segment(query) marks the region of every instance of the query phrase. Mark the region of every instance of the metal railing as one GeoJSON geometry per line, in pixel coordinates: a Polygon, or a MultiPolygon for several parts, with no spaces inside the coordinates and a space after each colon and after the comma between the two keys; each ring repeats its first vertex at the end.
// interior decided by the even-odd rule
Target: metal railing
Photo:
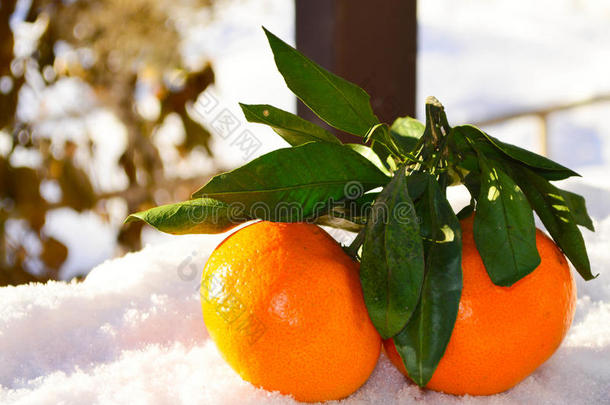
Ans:
{"type": "Polygon", "coordinates": [[[542,108],[525,110],[504,114],[477,122],[476,125],[481,126],[493,125],[507,122],[516,119],[527,117],[534,117],[539,119],[540,125],[539,139],[540,145],[540,153],[546,156],[548,152],[549,135],[548,132],[548,118],[551,114],[562,111],[588,106],[599,103],[610,102],[610,93],[606,94],[602,94],[572,102],[558,104],[542,108]]]}

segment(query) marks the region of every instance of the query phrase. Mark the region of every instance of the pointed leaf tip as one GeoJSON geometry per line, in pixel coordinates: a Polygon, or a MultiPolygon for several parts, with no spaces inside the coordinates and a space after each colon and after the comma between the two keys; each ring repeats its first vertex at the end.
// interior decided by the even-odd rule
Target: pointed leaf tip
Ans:
{"type": "Polygon", "coordinates": [[[282,75],[289,89],[323,120],[335,128],[363,137],[371,127],[379,122],[371,107],[368,94],[360,87],[330,72],[308,58],[300,52],[264,28],[267,37],[272,50],[277,68],[282,75]]]}
{"type": "Polygon", "coordinates": [[[126,224],[138,221],[143,219],[137,214],[141,214],[139,213],[133,213],[135,214],[130,214],[123,222],[123,224],[126,224]]]}
{"type": "Polygon", "coordinates": [[[211,234],[222,233],[249,219],[238,210],[224,203],[208,198],[200,198],[177,203],[164,205],[129,215],[123,223],[128,223],[141,220],[160,231],[174,235],[189,234],[199,234],[204,233],[211,234]]]}

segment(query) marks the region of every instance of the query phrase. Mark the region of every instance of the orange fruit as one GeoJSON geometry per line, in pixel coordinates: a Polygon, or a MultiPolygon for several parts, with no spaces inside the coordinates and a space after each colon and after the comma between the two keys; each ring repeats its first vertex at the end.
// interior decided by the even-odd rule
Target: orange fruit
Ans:
{"type": "MultiPolygon", "coordinates": [[[[498,287],[491,282],[476,247],[473,236],[473,215],[461,222],[463,237],[462,265],[463,275],[463,289],[457,319],[446,351],[426,388],[451,394],[490,395],[510,389],[529,375],[555,352],[565,335],[572,321],[576,297],[576,288],[565,257],[552,240],[537,229],[536,241],[541,263],[533,272],[509,287],[498,287]]],[[[391,338],[384,342],[384,349],[390,360],[403,374],[407,373],[391,338]]]]}
{"type": "Polygon", "coordinates": [[[365,305],[359,279],[359,267],[324,230],[313,224],[257,222],[239,230],[224,240],[211,255],[204,268],[201,290],[203,315],[209,333],[225,360],[243,379],[267,390],[293,395],[296,400],[311,402],[344,398],[357,390],[370,376],[380,355],[381,339],[370,320],[365,305]]]}

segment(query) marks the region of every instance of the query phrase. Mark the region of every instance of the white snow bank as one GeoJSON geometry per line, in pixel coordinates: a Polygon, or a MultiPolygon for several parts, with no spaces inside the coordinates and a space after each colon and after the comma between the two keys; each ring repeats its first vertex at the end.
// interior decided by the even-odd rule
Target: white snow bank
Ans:
{"type": "MultiPolygon", "coordinates": [[[[203,324],[198,293],[199,274],[208,255],[224,236],[183,236],[95,267],[83,283],[56,282],[0,288],[0,404],[284,404],[295,403],[291,398],[257,389],[240,379],[220,357],[203,324]]],[[[607,268],[610,263],[610,216],[603,220],[596,220],[597,233],[585,232],[594,272],[602,273],[597,280],[586,283],[578,281],[579,297],[575,321],[568,337],[557,353],[534,374],[509,392],[490,397],[461,398],[424,391],[407,382],[383,355],[369,382],[356,393],[342,402],[348,404],[387,404],[420,402],[434,404],[466,403],[485,404],[542,403],[547,404],[606,404],[610,395],[610,285],[607,268]]],[[[606,200],[596,200],[602,206],[606,200]]]]}

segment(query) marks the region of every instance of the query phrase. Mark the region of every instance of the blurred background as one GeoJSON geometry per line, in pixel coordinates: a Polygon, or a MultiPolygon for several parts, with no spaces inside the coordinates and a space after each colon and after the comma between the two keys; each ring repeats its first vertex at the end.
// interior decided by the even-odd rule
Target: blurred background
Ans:
{"type": "Polygon", "coordinates": [[[373,108],[386,121],[397,115],[422,115],[425,96],[434,95],[445,105],[451,124],[477,123],[499,138],[541,153],[583,174],[584,180],[572,186],[596,203],[588,205],[594,218],[609,215],[610,165],[610,3],[606,0],[541,0],[526,3],[507,0],[388,0],[379,6],[360,0],[72,0],[0,0],[0,285],[81,277],[104,260],[163,241],[168,237],[138,223],[122,224],[128,213],[184,199],[212,176],[286,144],[268,128],[245,122],[236,102],[266,103],[308,116],[282,82],[260,26],[264,26],[329,69],[358,83],[372,94],[373,108]]]}

